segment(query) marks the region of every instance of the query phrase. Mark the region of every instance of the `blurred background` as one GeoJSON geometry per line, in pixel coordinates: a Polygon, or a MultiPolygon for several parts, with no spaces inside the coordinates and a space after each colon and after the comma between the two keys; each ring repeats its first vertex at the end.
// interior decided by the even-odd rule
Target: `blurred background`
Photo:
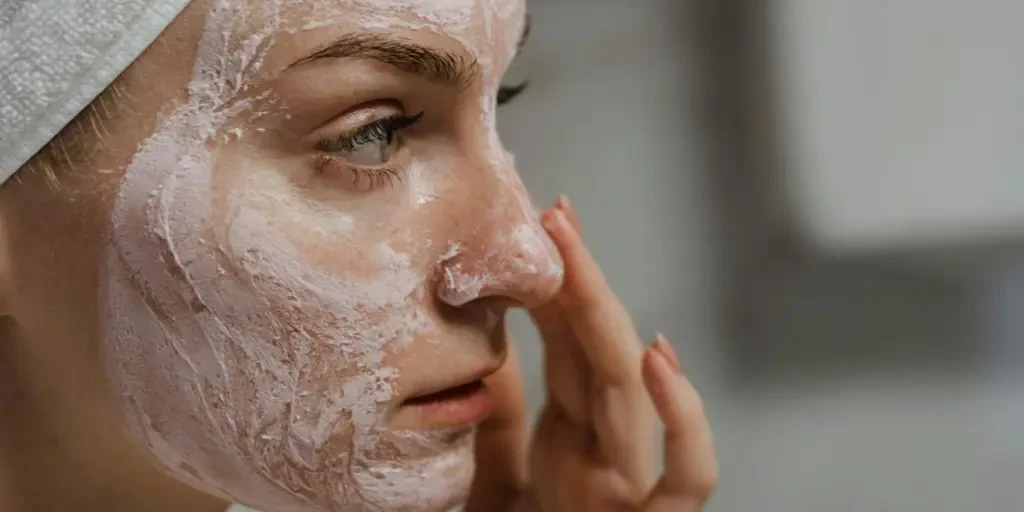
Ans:
{"type": "MultiPolygon", "coordinates": [[[[723,479],[709,511],[1024,511],[1024,341],[1024,121],[1023,3],[1010,0],[630,0],[529,0],[534,25],[530,43],[509,78],[530,78],[529,91],[499,113],[499,129],[539,203],[566,191],[583,217],[585,236],[646,339],[661,330],[676,343],[686,371],[705,398],[719,448],[723,479]]],[[[543,393],[537,337],[524,316],[515,316],[511,326],[521,344],[533,408],[540,407],[543,393]]]]}

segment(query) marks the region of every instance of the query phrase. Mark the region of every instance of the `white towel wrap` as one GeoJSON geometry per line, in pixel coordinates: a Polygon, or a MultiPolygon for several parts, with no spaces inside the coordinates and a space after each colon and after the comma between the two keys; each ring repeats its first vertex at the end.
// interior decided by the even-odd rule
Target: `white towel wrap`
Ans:
{"type": "Polygon", "coordinates": [[[171,22],[190,0],[0,0],[0,183],[4,182],[42,148],[70,121],[107,87],[171,22]]]}

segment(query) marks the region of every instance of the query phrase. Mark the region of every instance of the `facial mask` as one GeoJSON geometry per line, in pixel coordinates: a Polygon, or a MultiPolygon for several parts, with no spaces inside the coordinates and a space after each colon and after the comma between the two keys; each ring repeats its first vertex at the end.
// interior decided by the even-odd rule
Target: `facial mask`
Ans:
{"type": "MultiPolygon", "coordinates": [[[[316,206],[257,156],[225,158],[212,148],[223,142],[228,126],[246,127],[245,118],[273,108],[271,94],[248,95],[249,85],[256,83],[276,35],[328,27],[340,18],[369,29],[413,29],[441,33],[462,43],[483,65],[488,89],[498,87],[494,66],[507,64],[493,54],[490,35],[496,26],[518,26],[522,3],[490,0],[382,2],[216,1],[208,14],[188,87],[188,102],[169,114],[126,169],[111,215],[111,242],[106,256],[102,293],[104,358],[131,431],[172,475],[201,490],[266,510],[442,510],[466,494],[473,474],[472,435],[467,429],[416,431],[389,428],[387,408],[394,402],[399,373],[395,362],[412,345],[437,336],[436,294],[454,306],[480,298],[502,273],[557,275],[562,271],[493,130],[492,94],[484,94],[482,113],[492,131],[488,150],[500,178],[517,187],[516,211],[495,213],[525,220],[497,239],[488,270],[465,268],[456,263],[464,249],[456,241],[430,265],[421,264],[423,247],[417,233],[382,229],[375,237],[362,231],[360,216],[316,206]],[[440,291],[431,290],[432,271],[448,261],[440,291]]],[[[410,187],[410,205],[428,205],[442,193],[423,184],[410,187]]],[[[244,128],[231,128],[232,140],[245,137],[244,128]]]]}

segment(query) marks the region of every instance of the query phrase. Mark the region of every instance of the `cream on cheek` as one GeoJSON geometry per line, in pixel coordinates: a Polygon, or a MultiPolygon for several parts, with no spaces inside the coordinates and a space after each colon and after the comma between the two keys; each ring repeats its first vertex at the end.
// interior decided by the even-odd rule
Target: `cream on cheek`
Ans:
{"type": "MultiPolygon", "coordinates": [[[[455,444],[429,434],[389,431],[384,414],[394,394],[395,373],[387,358],[430,329],[423,309],[427,268],[386,242],[362,246],[355,220],[304,212],[284,182],[272,183],[274,174],[248,169],[225,169],[208,147],[212,137],[234,116],[245,113],[250,105],[238,99],[239,88],[255,74],[279,16],[266,16],[268,23],[237,50],[227,45],[238,28],[232,23],[246,19],[243,5],[224,0],[211,11],[197,57],[188,103],[172,113],[140,150],[126,171],[111,214],[112,229],[102,291],[105,362],[121,399],[128,426],[172,474],[198,488],[269,510],[425,510],[441,508],[464,496],[473,471],[471,439],[455,444]],[[307,244],[318,241],[374,264],[341,274],[313,262],[307,244]],[[264,181],[226,178],[252,174],[264,181]],[[234,77],[229,88],[222,77],[234,77]]],[[[417,202],[429,202],[430,190],[420,190],[417,202]]]]}
{"type": "Polygon", "coordinates": [[[283,184],[267,183],[273,174],[258,174],[261,183],[241,186],[223,203],[210,193],[212,168],[190,167],[179,171],[157,164],[184,147],[160,144],[172,140],[156,137],[136,161],[149,163],[126,176],[115,210],[114,233],[106,287],[108,357],[133,426],[167,468],[201,488],[273,510],[300,510],[314,503],[328,510],[354,504],[401,508],[403,504],[446,503],[465,491],[449,482],[467,483],[472,471],[468,444],[454,447],[424,436],[389,431],[382,415],[392,398],[395,372],[384,360],[429,327],[423,316],[424,277],[407,256],[397,253],[387,242],[364,246],[344,229],[332,233],[330,218],[302,212],[283,184]],[[344,255],[373,265],[339,276],[311,263],[302,243],[344,255]],[[323,228],[302,230],[293,223],[302,221],[323,228]],[[146,178],[164,175],[155,188],[146,178]]]}

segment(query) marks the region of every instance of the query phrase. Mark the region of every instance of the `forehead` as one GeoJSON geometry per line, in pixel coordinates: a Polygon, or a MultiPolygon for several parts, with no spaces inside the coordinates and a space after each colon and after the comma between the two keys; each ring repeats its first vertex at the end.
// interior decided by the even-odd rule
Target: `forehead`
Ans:
{"type": "Polygon", "coordinates": [[[296,0],[296,8],[328,15],[332,12],[348,17],[350,21],[378,28],[392,27],[396,24],[440,31],[453,35],[460,35],[499,24],[510,22],[518,16],[525,7],[525,0],[343,0],[339,1],[311,0],[296,0]]]}
{"type": "MultiPolygon", "coordinates": [[[[513,52],[523,27],[525,16],[525,0],[237,0],[246,4],[246,15],[242,24],[235,23],[234,37],[244,40],[258,34],[283,40],[307,37],[309,33],[329,29],[400,32],[404,35],[444,36],[455,41],[474,57],[485,58],[490,54],[501,53],[511,44],[513,52]],[[273,30],[267,30],[267,24],[275,26],[273,30]]],[[[236,0],[219,0],[223,2],[235,2],[236,0]]]]}
{"type": "MultiPolygon", "coordinates": [[[[421,45],[463,55],[475,61],[486,86],[496,87],[515,54],[525,26],[526,8],[525,0],[196,0],[187,9],[196,16],[187,17],[196,22],[178,23],[190,33],[199,32],[191,81],[226,75],[235,86],[274,78],[290,66],[348,34],[366,32],[412,40],[421,45]]],[[[228,100],[231,91],[219,90],[220,101],[228,100]]],[[[174,58],[175,62],[192,62],[174,58]]]]}

